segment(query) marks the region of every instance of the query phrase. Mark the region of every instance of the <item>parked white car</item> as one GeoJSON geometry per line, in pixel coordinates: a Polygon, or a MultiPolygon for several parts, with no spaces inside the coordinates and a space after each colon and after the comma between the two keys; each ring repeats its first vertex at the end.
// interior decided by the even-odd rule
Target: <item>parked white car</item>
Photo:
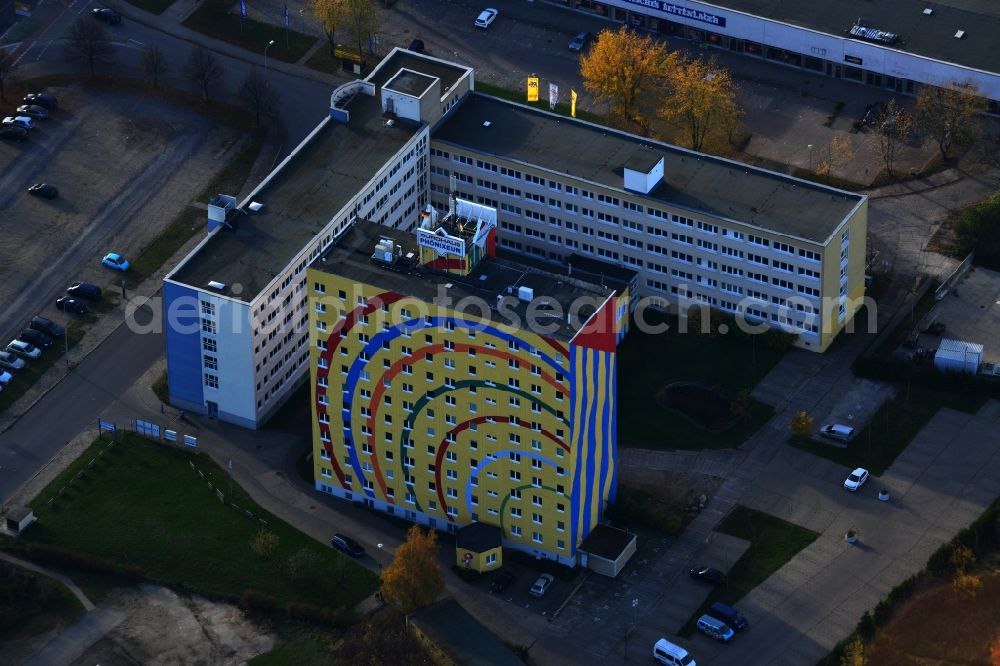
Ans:
{"type": "Polygon", "coordinates": [[[41,354],[41,350],[27,342],[17,339],[15,339],[8,344],[6,350],[10,352],[29,359],[37,359],[41,354]]]}
{"type": "Polygon", "coordinates": [[[855,492],[869,479],[869,473],[866,469],[858,467],[847,477],[844,483],[844,488],[849,491],[855,492]]]}
{"type": "Polygon", "coordinates": [[[486,29],[494,22],[498,15],[498,10],[493,8],[486,8],[480,13],[475,22],[475,27],[482,29],[486,29]]]}
{"type": "Polygon", "coordinates": [[[550,574],[542,573],[532,586],[530,590],[530,595],[533,597],[539,598],[543,596],[551,586],[554,581],[554,577],[550,574]]]}
{"type": "Polygon", "coordinates": [[[21,127],[28,130],[35,128],[35,122],[31,117],[25,116],[8,116],[3,119],[2,124],[4,126],[12,126],[21,127]]]}

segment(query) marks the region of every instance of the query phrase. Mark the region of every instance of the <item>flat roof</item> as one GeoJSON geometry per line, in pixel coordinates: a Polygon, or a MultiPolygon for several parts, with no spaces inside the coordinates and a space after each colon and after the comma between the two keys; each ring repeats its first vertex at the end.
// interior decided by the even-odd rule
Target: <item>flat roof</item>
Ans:
{"type": "Polygon", "coordinates": [[[898,35],[898,41],[885,47],[990,72],[1000,72],[998,53],[1000,47],[1000,4],[993,0],[936,0],[932,2],[913,0],[815,0],[808,2],[797,0],[713,0],[708,4],[847,38],[850,29],[860,17],[867,26],[898,35]],[[954,34],[960,30],[966,32],[962,39],[955,39],[954,34]],[[934,10],[932,15],[923,14],[925,7],[934,10]]]}
{"type": "Polygon", "coordinates": [[[366,79],[378,88],[382,87],[402,69],[409,69],[428,77],[435,77],[441,80],[441,92],[442,96],[455,85],[459,78],[468,72],[471,68],[452,63],[403,49],[396,49],[387,56],[366,79]]]}
{"type": "Polygon", "coordinates": [[[403,69],[383,87],[387,89],[406,94],[416,97],[420,97],[434,82],[435,78],[418,73],[411,70],[403,69]]]}
{"type": "MultiPolygon", "coordinates": [[[[506,309],[516,314],[522,323],[527,320],[528,302],[518,300],[518,287],[532,288],[536,308],[543,312],[545,308],[539,305],[547,300],[562,316],[547,318],[543,315],[539,323],[552,326],[545,334],[558,339],[571,340],[585,322],[577,321],[568,322],[566,315],[576,298],[591,297],[599,304],[625,285],[615,280],[608,280],[604,286],[554,271],[553,265],[540,265],[515,259],[509,251],[504,256],[483,257],[468,276],[428,269],[419,265],[419,249],[415,234],[360,219],[311,264],[312,268],[347,278],[356,282],[417,298],[433,304],[440,295],[446,294],[453,306],[466,298],[477,299],[489,306],[490,320],[501,325],[510,325],[509,317],[497,310],[498,296],[507,296],[506,309]],[[391,239],[400,249],[400,260],[391,266],[372,259],[376,244],[383,238],[391,239]],[[411,252],[414,260],[405,259],[411,252]]],[[[594,306],[580,309],[580,318],[589,317],[594,311],[594,306]]],[[[469,314],[484,315],[479,308],[470,306],[469,314]]]]}
{"type": "Polygon", "coordinates": [[[646,139],[604,127],[530,108],[473,92],[434,130],[432,139],[486,155],[493,155],[523,164],[574,176],[624,192],[624,166],[650,154],[665,157],[663,182],[649,194],[629,193],[646,199],[652,204],[659,202],[750,224],[763,229],[824,243],[865,197],[758,168],[646,139]]]}
{"type": "Polygon", "coordinates": [[[496,548],[500,548],[502,544],[502,533],[499,527],[485,523],[475,522],[460,528],[456,533],[456,547],[480,553],[496,548]]]}
{"type": "Polygon", "coordinates": [[[580,544],[579,549],[590,554],[612,561],[617,560],[636,536],[624,530],[601,523],[598,523],[584,541],[580,544]]]}
{"type": "Polygon", "coordinates": [[[400,118],[389,127],[384,122],[379,99],[359,93],[347,105],[351,121],[346,124],[327,117],[313,136],[307,138],[297,153],[250,198],[264,205],[258,213],[239,213],[232,219],[233,229],[222,227],[170,274],[168,278],[203,290],[211,280],[227,285],[224,294],[236,296],[245,302],[253,300],[336,215],[415,134],[420,125],[400,118]],[[232,287],[238,284],[243,288],[239,294],[232,293],[232,287]]]}

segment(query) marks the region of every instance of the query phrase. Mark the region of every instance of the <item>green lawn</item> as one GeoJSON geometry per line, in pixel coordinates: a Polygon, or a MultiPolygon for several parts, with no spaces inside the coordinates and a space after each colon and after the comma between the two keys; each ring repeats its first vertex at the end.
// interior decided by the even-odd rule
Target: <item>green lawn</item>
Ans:
{"type": "Polygon", "coordinates": [[[864,467],[876,476],[882,474],[920,431],[943,406],[973,414],[985,403],[986,397],[963,395],[950,391],[922,386],[912,386],[908,389],[904,384],[895,399],[884,403],[865,428],[860,431],[846,448],[811,440],[804,441],[793,438],[790,443],[796,447],[848,467],[864,467]]]}
{"type": "MultiPolygon", "coordinates": [[[[198,232],[203,232],[207,227],[207,214],[204,210],[188,207],[144,249],[131,265],[127,273],[128,285],[130,289],[134,289],[156,271],[198,232]]],[[[212,195],[219,193],[238,193],[243,187],[263,145],[263,136],[258,131],[250,134],[242,146],[223,169],[204,189],[195,200],[207,203],[212,195]]]]}
{"type": "MultiPolygon", "coordinates": [[[[53,346],[42,351],[42,355],[37,359],[26,361],[25,367],[19,370],[9,371],[13,377],[0,393],[0,412],[5,411],[29,389],[33,386],[44,373],[53,365],[59,361],[65,368],[64,351],[67,341],[69,348],[74,348],[83,336],[84,331],[78,320],[74,318],[67,327],[67,340],[61,340],[54,341],[53,346]]],[[[85,319],[95,319],[94,314],[87,314],[85,319]]],[[[56,321],[61,325],[66,324],[66,320],[56,321]]]]}
{"type": "MultiPolygon", "coordinates": [[[[618,351],[618,403],[619,443],[628,447],[695,449],[736,447],[759,429],[774,413],[770,406],[755,402],[741,425],[718,434],[707,431],[677,413],[664,409],[656,403],[655,396],[662,387],[673,382],[691,380],[724,389],[731,396],[756,385],[784,354],[763,343],[763,336],[735,338],[722,335],[712,338],[691,333],[679,334],[672,318],[670,331],[657,335],[642,333],[635,325],[629,332],[618,351]]],[[[653,315],[647,313],[647,319],[653,321],[653,315]]]]}
{"type": "MultiPolygon", "coordinates": [[[[272,39],[274,43],[267,51],[267,58],[293,63],[299,60],[312,46],[316,41],[316,37],[289,30],[286,47],[286,32],[283,26],[259,22],[249,18],[241,20],[238,11],[232,13],[228,11],[233,4],[224,0],[203,0],[199,6],[182,24],[186,27],[246,49],[263,65],[263,56],[265,48],[272,39]]],[[[274,16],[275,23],[280,22],[281,16],[274,16]]]]}
{"type": "Polygon", "coordinates": [[[127,0],[125,1],[134,6],[156,15],[161,14],[175,2],[175,0],[127,0]]]}
{"type": "Polygon", "coordinates": [[[297,666],[321,666],[330,664],[334,649],[332,637],[330,633],[315,630],[297,629],[289,629],[278,630],[278,639],[274,648],[270,652],[251,659],[248,663],[252,666],[283,666],[291,663],[297,666]]]}
{"type": "Polygon", "coordinates": [[[236,484],[229,499],[230,478],[204,455],[155,443],[127,433],[114,448],[99,440],[39,495],[32,505],[39,520],[25,538],[139,567],[150,578],[168,585],[213,596],[238,597],[244,590],[255,589],[273,596],[281,603],[296,601],[327,607],[352,606],[376,589],[376,575],[262,510],[236,484]],[[278,547],[266,558],[252,552],[250,543],[261,528],[260,519],[267,521],[267,530],[278,536],[278,547]],[[293,580],[288,571],[289,558],[303,550],[313,554],[314,564],[306,574],[293,580]],[[48,502],[82,470],[85,474],[49,507],[48,502]],[[209,482],[227,495],[227,504],[220,503],[209,482]],[[204,481],[191,466],[192,461],[205,475],[204,481]],[[100,450],[105,451],[91,467],[87,467],[100,450]]]}
{"type": "Polygon", "coordinates": [[[716,529],[716,531],[749,541],[751,545],[740,559],[732,566],[727,575],[728,579],[725,585],[714,588],[700,608],[696,611],[680,631],[681,636],[689,636],[694,632],[697,619],[717,600],[730,605],[736,604],[740,599],[779,569],[800,551],[812,543],[820,535],[770,515],[737,505],[716,529]]]}

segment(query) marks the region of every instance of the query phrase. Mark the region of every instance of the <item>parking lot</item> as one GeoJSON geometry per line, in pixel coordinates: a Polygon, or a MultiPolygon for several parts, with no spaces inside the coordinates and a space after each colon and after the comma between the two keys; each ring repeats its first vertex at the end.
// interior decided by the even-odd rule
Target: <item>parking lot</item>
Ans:
{"type": "MultiPolygon", "coordinates": [[[[124,92],[83,90],[76,85],[46,90],[59,98],[59,108],[47,119],[41,120],[24,143],[0,141],[0,236],[4,250],[0,270],[0,299],[6,305],[0,315],[0,336],[13,338],[31,316],[39,312],[63,324],[68,317],[54,308],[54,301],[72,281],[83,280],[117,288],[120,275],[100,266],[100,258],[110,250],[133,258],[173,219],[227,162],[239,136],[235,130],[213,124],[203,116],[148,97],[124,92]],[[50,200],[29,195],[26,190],[32,183],[51,183],[60,190],[57,198],[50,200]]],[[[3,109],[5,116],[15,110],[12,101],[3,109]]]]}
{"type": "Polygon", "coordinates": [[[549,617],[553,616],[564,604],[576,587],[580,579],[580,572],[567,570],[558,575],[542,597],[537,599],[529,594],[530,588],[542,572],[511,558],[509,551],[505,555],[503,570],[514,574],[515,580],[501,592],[491,592],[491,586],[500,573],[495,572],[469,584],[483,594],[488,594],[530,612],[549,617]]]}

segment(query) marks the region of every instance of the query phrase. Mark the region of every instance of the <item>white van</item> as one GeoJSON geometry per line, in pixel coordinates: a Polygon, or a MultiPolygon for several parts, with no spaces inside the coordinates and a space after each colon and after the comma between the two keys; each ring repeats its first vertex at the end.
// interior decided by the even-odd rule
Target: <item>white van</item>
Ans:
{"type": "Polygon", "coordinates": [[[845,425],[837,424],[824,425],[820,430],[820,435],[824,437],[840,441],[847,442],[851,440],[855,433],[854,428],[845,425]]]}
{"type": "Polygon", "coordinates": [[[690,655],[687,650],[662,638],[654,644],[653,655],[654,659],[660,663],[669,666],[697,666],[696,663],[690,655]]]}

